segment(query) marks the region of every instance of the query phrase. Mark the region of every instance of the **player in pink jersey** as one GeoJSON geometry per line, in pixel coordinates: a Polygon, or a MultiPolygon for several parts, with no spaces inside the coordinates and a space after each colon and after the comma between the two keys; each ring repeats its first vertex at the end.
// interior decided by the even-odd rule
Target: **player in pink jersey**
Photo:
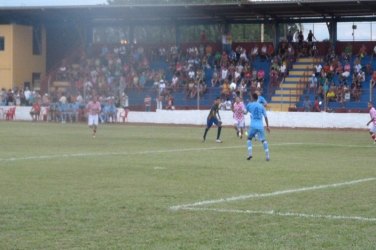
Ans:
{"type": "Polygon", "coordinates": [[[91,102],[90,100],[86,107],[88,114],[88,123],[89,127],[93,130],[93,135],[92,133],[93,138],[95,138],[98,125],[99,118],[99,114],[101,110],[101,105],[96,95],[93,95],[92,98],[91,102]]]}
{"type": "Polygon", "coordinates": [[[376,143],[376,110],[372,103],[373,102],[368,102],[369,113],[371,118],[371,119],[367,124],[368,127],[372,122],[372,126],[371,124],[369,132],[371,136],[371,137],[374,142],[375,145],[376,143]]]}
{"type": "Polygon", "coordinates": [[[243,131],[245,127],[245,120],[244,113],[246,112],[244,104],[241,99],[241,98],[237,96],[235,99],[235,101],[232,107],[234,122],[234,127],[236,131],[236,135],[242,139],[243,133],[243,131]]]}

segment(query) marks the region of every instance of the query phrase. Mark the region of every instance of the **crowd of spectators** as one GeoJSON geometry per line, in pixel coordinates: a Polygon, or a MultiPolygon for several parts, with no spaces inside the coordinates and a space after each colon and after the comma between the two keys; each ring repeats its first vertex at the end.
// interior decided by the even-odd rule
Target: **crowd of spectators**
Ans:
{"type": "Polygon", "coordinates": [[[346,102],[352,101],[356,102],[360,102],[361,98],[361,93],[366,84],[370,83],[365,81],[369,79],[372,86],[376,85],[376,73],[372,66],[372,57],[367,57],[368,54],[365,45],[361,46],[358,52],[354,56],[353,53],[351,44],[348,44],[344,49],[342,53],[338,55],[335,53],[334,48],[330,47],[323,61],[318,63],[314,66],[314,73],[310,79],[308,94],[313,94],[327,106],[332,102],[336,102],[344,106],[346,102]]]}
{"type": "MultiPolygon", "coordinates": [[[[243,98],[256,91],[265,93],[265,78],[269,79],[268,86],[277,89],[281,81],[288,73],[292,65],[298,57],[313,56],[317,55],[314,34],[310,31],[306,42],[301,31],[297,37],[295,44],[290,32],[276,50],[271,43],[256,44],[248,50],[240,45],[226,51],[216,50],[209,44],[192,46],[183,49],[176,46],[168,46],[156,48],[145,48],[139,45],[131,44],[125,44],[114,46],[89,47],[71,58],[64,59],[55,73],[55,81],[68,83],[65,88],[51,88],[49,93],[42,94],[29,88],[9,90],[2,89],[0,93],[0,104],[5,105],[17,105],[32,106],[36,101],[43,110],[48,108],[49,120],[64,122],[83,119],[85,103],[89,100],[92,94],[97,94],[102,104],[103,112],[100,117],[102,122],[114,121],[116,107],[122,107],[128,110],[129,104],[128,92],[137,91],[144,94],[144,105],[146,110],[151,110],[154,99],[158,108],[175,109],[175,102],[174,93],[180,91],[185,92],[185,98],[190,99],[196,98],[198,94],[203,97],[209,88],[220,88],[222,103],[231,102],[237,95],[243,98]],[[268,62],[268,68],[262,67],[254,62],[268,62]]],[[[359,102],[362,87],[368,75],[372,74],[372,86],[376,85],[376,75],[369,64],[362,65],[362,59],[368,55],[366,47],[362,46],[353,62],[351,44],[340,55],[336,55],[333,48],[330,48],[322,63],[315,65],[315,74],[310,78],[309,93],[314,93],[320,100],[343,103],[350,100],[359,102]]],[[[372,54],[372,58],[376,53],[376,49],[372,54]]]]}

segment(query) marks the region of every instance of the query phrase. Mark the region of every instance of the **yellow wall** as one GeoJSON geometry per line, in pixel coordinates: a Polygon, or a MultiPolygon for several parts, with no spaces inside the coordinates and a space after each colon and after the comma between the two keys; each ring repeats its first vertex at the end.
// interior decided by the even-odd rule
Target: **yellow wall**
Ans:
{"type": "Polygon", "coordinates": [[[5,51],[0,53],[0,87],[4,87],[9,88],[18,86],[23,88],[25,82],[30,82],[32,85],[32,73],[41,73],[41,80],[45,76],[46,60],[46,36],[44,30],[42,32],[42,51],[41,55],[33,55],[33,41],[32,28],[31,26],[11,25],[0,25],[0,36],[4,31],[5,41],[5,51]]]}
{"type": "Polygon", "coordinates": [[[5,38],[5,49],[4,51],[0,51],[0,88],[4,88],[8,89],[12,87],[13,75],[13,66],[12,68],[13,63],[12,58],[13,60],[12,51],[13,53],[12,32],[12,27],[9,25],[0,25],[0,36],[5,38]]]}

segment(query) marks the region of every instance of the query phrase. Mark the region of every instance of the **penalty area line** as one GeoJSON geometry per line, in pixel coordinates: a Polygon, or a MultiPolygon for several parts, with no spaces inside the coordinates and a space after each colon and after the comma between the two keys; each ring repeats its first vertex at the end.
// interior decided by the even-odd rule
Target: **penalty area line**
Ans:
{"type": "Polygon", "coordinates": [[[183,210],[196,211],[205,211],[223,213],[230,213],[247,214],[262,215],[266,215],[286,217],[290,217],[309,218],[318,219],[341,220],[353,220],[367,222],[376,222],[376,218],[359,216],[355,216],[333,215],[310,214],[291,212],[279,212],[271,210],[260,211],[252,210],[229,209],[202,208],[192,207],[185,207],[181,209],[183,210]]]}
{"type": "Polygon", "coordinates": [[[291,189],[276,191],[268,193],[256,193],[244,195],[230,197],[226,198],[222,198],[213,200],[209,200],[201,201],[189,204],[178,205],[169,207],[172,210],[176,210],[189,208],[201,206],[225,203],[236,201],[240,201],[249,199],[260,198],[270,197],[277,196],[294,193],[318,190],[353,185],[365,182],[374,181],[376,180],[375,176],[370,178],[361,179],[344,182],[330,184],[320,185],[291,189]]]}

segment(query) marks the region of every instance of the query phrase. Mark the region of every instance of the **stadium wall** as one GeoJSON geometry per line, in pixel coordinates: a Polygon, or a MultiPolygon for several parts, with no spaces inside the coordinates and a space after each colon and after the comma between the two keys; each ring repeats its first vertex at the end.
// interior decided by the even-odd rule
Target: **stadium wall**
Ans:
{"type": "MultiPolygon", "coordinates": [[[[331,113],[321,112],[317,113],[309,112],[273,112],[271,111],[266,114],[268,114],[269,122],[271,127],[307,128],[339,128],[362,129],[367,129],[366,124],[370,119],[368,114],[362,113],[331,113]]],[[[177,110],[173,111],[163,110],[158,110],[155,112],[134,112],[130,111],[128,115],[128,123],[146,123],[165,124],[188,125],[196,125],[205,126],[207,116],[210,110],[189,110],[183,111],[177,110]]],[[[15,120],[31,121],[30,112],[31,107],[17,107],[15,120]]],[[[229,126],[233,124],[232,113],[231,111],[219,111],[224,125],[229,126]]],[[[0,107],[0,111],[5,111],[10,107],[0,107]]],[[[249,114],[246,117],[246,125],[249,125],[249,114]]],[[[1,113],[0,121],[5,122],[4,117],[1,113]]],[[[121,121],[120,116],[122,109],[119,109],[118,115],[119,117],[119,121],[121,121]]]]}

